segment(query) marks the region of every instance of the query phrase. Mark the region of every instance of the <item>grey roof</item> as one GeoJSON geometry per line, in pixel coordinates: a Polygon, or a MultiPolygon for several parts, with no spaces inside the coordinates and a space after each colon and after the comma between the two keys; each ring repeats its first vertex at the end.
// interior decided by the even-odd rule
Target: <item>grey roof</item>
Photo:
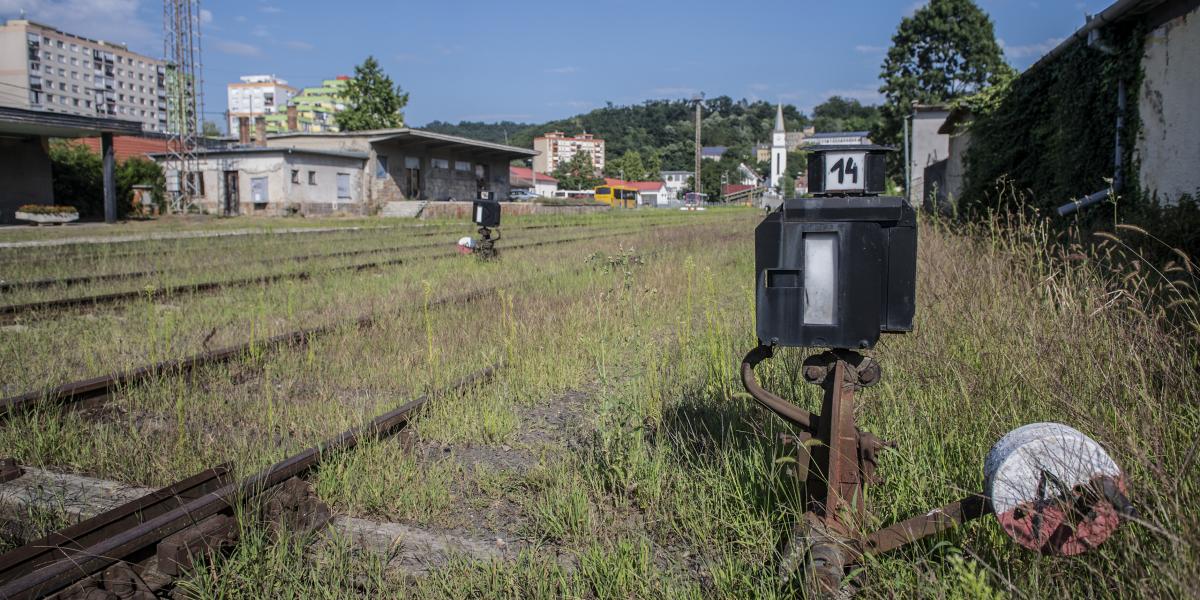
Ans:
{"type": "MultiPolygon", "coordinates": [[[[247,147],[232,146],[223,148],[201,148],[196,151],[197,156],[216,155],[282,154],[298,154],[333,157],[360,160],[365,160],[369,158],[369,154],[357,152],[309,149],[292,147],[263,147],[259,146],[247,147]]],[[[172,155],[168,153],[153,153],[151,157],[169,159],[172,155]]]]}
{"type": "MultiPolygon", "coordinates": [[[[1028,68],[1032,69],[1058,55],[1077,40],[1087,40],[1091,31],[1112,23],[1145,15],[1165,4],[1165,0],[1118,0],[1097,14],[1090,16],[1084,25],[1072,34],[1064,39],[1055,47],[1041,57],[1028,68]]],[[[1178,2],[1179,7],[1186,7],[1188,3],[1178,2]]]]}
{"type": "Polygon", "coordinates": [[[319,137],[342,138],[356,137],[363,138],[372,143],[394,140],[416,140],[447,145],[462,145],[491,150],[516,157],[528,157],[537,156],[538,152],[534,150],[457,136],[437,133],[411,128],[396,128],[394,129],[372,130],[349,132],[328,132],[312,133],[300,132],[275,134],[269,135],[268,139],[285,139],[293,137],[319,137]]]}
{"type": "Polygon", "coordinates": [[[709,147],[702,147],[702,154],[707,155],[716,155],[723,154],[727,152],[728,148],[724,146],[711,146],[709,147]]]}
{"type": "Polygon", "coordinates": [[[141,135],[143,126],[139,122],[115,119],[92,117],[45,111],[32,110],[9,107],[0,107],[0,133],[8,134],[65,138],[94,137],[104,133],[127,135],[141,135]]]}

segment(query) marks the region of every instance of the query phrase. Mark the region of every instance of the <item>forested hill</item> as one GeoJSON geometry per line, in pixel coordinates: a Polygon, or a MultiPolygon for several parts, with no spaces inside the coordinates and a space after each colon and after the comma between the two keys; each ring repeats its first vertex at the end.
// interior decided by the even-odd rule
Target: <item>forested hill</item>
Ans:
{"type": "MultiPolygon", "coordinates": [[[[561,131],[570,135],[588,132],[606,140],[606,154],[610,157],[620,156],[633,149],[645,156],[657,152],[665,169],[691,170],[693,164],[694,108],[691,102],[680,100],[651,100],[638,105],[624,106],[609,105],[581,115],[541,124],[462,122],[454,124],[434,120],[421,129],[501,143],[530,148],[534,137],[550,131],[561,131]]],[[[723,96],[706,100],[703,122],[703,145],[708,146],[728,146],[736,156],[750,158],[752,144],[769,141],[776,113],[775,105],[760,101],[736,100],[723,96]]],[[[794,107],[784,105],[785,124],[789,131],[797,131],[810,124],[810,119],[794,107]]]]}

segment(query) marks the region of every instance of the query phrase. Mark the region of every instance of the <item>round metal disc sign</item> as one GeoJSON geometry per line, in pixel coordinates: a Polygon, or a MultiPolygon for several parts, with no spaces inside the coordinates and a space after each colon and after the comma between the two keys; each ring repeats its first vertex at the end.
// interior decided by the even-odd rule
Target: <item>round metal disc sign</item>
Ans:
{"type": "Polygon", "coordinates": [[[1127,496],[1125,480],[1120,468],[1098,443],[1074,428],[1056,423],[1035,423],[1013,430],[996,443],[988,453],[985,464],[985,492],[1004,531],[1021,546],[1047,554],[1075,555],[1097,546],[1110,536],[1120,523],[1117,510],[1108,499],[1116,492],[1127,496]]]}

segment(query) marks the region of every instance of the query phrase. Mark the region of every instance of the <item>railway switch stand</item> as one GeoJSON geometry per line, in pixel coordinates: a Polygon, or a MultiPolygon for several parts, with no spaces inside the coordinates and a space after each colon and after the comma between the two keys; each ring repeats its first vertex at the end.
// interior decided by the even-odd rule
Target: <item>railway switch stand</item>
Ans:
{"type": "Polygon", "coordinates": [[[476,256],[482,260],[492,260],[499,257],[499,252],[495,247],[495,242],[500,239],[500,233],[498,229],[493,232],[493,228],[498,228],[500,224],[501,209],[499,203],[493,200],[494,192],[481,192],[482,199],[474,202],[473,209],[473,222],[480,227],[478,231],[480,238],[473,251],[476,256]]]}
{"type": "Polygon", "coordinates": [[[755,233],[757,347],[748,352],[741,365],[742,384],[753,399],[792,425],[798,432],[790,438],[799,452],[794,476],[804,482],[805,504],[803,516],[795,525],[777,570],[784,580],[798,578],[812,597],[843,597],[852,592],[846,579],[861,566],[866,555],[880,555],[990,513],[996,514],[1006,534],[1022,546],[1047,554],[1072,555],[1098,545],[1135,511],[1127,497],[1126,476],[1099,444],[1075,429],[1056,423],[1036,423],[1008,433],[991,449],[985,463],[985,490],[923,514],[872,532],[865,499],[865,485],[879,482],[876,467],[896,445],[858,427],[855,412],[855,395],[883,379],[882,364],[859,351],[872,349],[882,334],[911,332],[915,310],[917,231],[914,209],[903,198],[883,196],[886,147],[867,145],[822,147],[809,155],[810,198],[788,199],[757,226],[755,233]],[[782,347],[827,348],[802,362],[802,379],[824,390],[820,414],[810,413],[760,386],[753,369],[782,347]]]}

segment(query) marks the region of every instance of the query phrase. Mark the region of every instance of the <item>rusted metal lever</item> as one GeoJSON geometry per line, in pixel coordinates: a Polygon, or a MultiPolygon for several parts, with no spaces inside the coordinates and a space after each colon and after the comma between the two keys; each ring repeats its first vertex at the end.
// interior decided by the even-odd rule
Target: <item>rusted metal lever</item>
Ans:
{"type": "Polygon", "coordinates": [[[923,515],[917,516],[892,525],[867,536],[864,552],[877,555],[893,550],[991,513],[990,503],[981,494],[973,494],[962,499],[933,510],[923,515]]]}
{"type": "MultiPolygon", "coordinates": [[[[767,345],[759,345],[746,355],[741,365],[741,375],[743,386],[755,401],[790,423],[813,435],[817,434],[816,422],[818,417],[763,388],[756,380],[754,369],[760,362],[773,357],[773,348],[767,345]]],[[[862,459],[869,465],[868,478],[874,479],[874,469],[879,452],[885,448],[896,448],[895,443],[884,440],[869,432],[857,431],[858,443],[862,459]]],[[[831,351],[806,359],[804,377],[810,383],[820,385],[831,370],[841,351],[831,351]]],[[[852,352],[846,352],[847,357],[855,361],[863,387],[873,385],[879,381],[882,372],[877,362],[852,352]]]]}

